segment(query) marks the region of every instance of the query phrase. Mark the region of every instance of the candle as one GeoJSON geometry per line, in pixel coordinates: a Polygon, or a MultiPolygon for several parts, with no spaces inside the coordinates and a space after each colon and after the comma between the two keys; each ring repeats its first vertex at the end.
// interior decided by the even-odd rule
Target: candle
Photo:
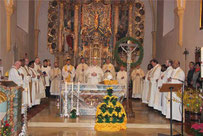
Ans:
{"type": "Polygon", "coordinates": [[[201,78],[203,78],[203,47],[201,47],[201,78]]]}
{"type": "Polygon", "coordinates": [[[67,92],[67,82],[65,82],[65,92],[67,92]]]}

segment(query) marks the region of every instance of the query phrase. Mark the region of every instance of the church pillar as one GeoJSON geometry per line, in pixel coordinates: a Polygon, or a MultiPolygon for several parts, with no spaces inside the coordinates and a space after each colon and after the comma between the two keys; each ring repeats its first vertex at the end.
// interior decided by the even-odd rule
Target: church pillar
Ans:
{"type": "Polygon", "coordinates": [[[128,20],[129,24],[128,29],[128,33],[130,37],[133,37],[133,22],[132,24],[133,20],[132,21],[133,17],[132,19],[133,15],[133,6],[131,3],[129,6],[129,20],[128,18],[129,22],[128,20]]]}
{"type": "Polygon", "coordinates": [[[64,20],[64,5],[61,1],[60,5],[59,9],[60,7],[60,14],[59,12],[60,19],[59,24],[59,28],[58,43],[58,48],[59,52],[62,52],[63,48],[63,43],[62,38],[63,40],[63,34],[64,20]]]}
{"type": "Polygon", "coordinates": [[[153,0],[149,0],[150,6],[151,6],[152,14],[153,21],[152,21],[153,23],[152,27],[153,25],[153,31],[151,32],[152,34],[152,58],[156,58],[156,42],[157,28],[157,20],[156,9],[157,5],[156,7],[157,2],[155,1],[154,3],[153,0]]]}
{"type": "Polygon", "coordinates": [[[113,43],[113,49],[115,49],[116,43],[116,35],[118,31],[119,15],[119,5],[117,4],[115,4],[114,11],[115,15],[114,16],[114,43],[113,41],[114,45],[113,43]]]}
{"type": "MultiPolygon", "coordinates": [[[[78,21],[79,11],[79,5],[75,5],[74,10],[74,57],[76,60],[76,58],[78,55],[77,56],[78,52],[78,37],[79,39],[78,34],[78,29],[79,21],[78,23],[79,19],[78,21]]],[[[74,62],[76,65],[76,61],[75,59],[74,62]]]]}
{"type": "Polygon", "coordinates": [[[177,0],[177,11],[176,9],[177,13],[178,17],[179,17],[179,38],[178,42],[179,46],[183,47],[182,46],[183,42],[183,20],[184,12],[185,8],[186,0],[177,0]]]}
{"type": "Polygon", "coordinates": [[[178,45],[182,47],[183,43],[183,21],[184,9],[183,8],[181,9],[177,9],[177,13],[179,18],[179,36],[178,45]]]}
{"type": "Polygon", "coordinates": [[[40,29],[39,31],[38,25],[38,21],[40,8],[41,4],[41,0],[38,1],[37,9],[35,14],[36,14],[35,18],[35,22],[34,35],[34,45],[35,47],[34,50],[35,48],[34,53],[35,57],[38,57],[38,40],[40,29]]]}
{"type": "Polygon", "coordinates": [[[6,13],[7,17],[7,51],[10,51],[11,49],[11,16],[13,13],[13,7],[14,9],[13,4],[14,6],[13,0],[7,0],[3,1],[5,2],[6,13]]]}
{"type": "Polygon", "coordinates": [[[35,57],[38,57],[38,38],[40,30],[38,29],[34,29],[34,33],[35,41],[34,40],[35,49],[34,53],[35,57]]]}

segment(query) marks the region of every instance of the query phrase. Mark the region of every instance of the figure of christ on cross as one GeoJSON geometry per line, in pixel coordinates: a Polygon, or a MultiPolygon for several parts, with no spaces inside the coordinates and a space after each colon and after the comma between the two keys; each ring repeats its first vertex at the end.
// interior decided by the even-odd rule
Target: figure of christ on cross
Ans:
{"type": "Polygon", "coordinates": [[[130,74],[132,59],[132,55],[134,51],[138,48],[138,45],[136,44],[132,44],[131,41],[126,42],[128,43],[124,43],[119,45],[122,49],[127,55],[127,88],[126,86],[127,94],[127,99],[126,108],[126,112],[128,117],[134,117],[134,114],[132,110],[129,105],[130,105],[129,100],[130,93],[129,88],[130,78],[130,74]]]}

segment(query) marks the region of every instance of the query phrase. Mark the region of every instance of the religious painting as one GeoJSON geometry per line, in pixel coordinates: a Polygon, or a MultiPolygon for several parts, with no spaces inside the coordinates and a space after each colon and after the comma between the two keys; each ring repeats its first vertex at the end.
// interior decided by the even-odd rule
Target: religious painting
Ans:
{"type": "Polygon", "coordinates": [[[119,13],[119,22],[118,29],[118,33],[116,34],[117,40],[118,41],[124,37],[128,36],[127,35],[128,29],[128,17],[129,19],[128,12],[128,5],[122,5],[118,8],[120,8],[119,13]]]}
{"type": "Polygon", "coordinates": [[[63,36],[63,48],[64,52],[67,52],[68,50],[69,55],[73,55],[72,52],[73,54],[74,40],[74,4],[72,3],[64,3],[64,21],[63,36]]]}

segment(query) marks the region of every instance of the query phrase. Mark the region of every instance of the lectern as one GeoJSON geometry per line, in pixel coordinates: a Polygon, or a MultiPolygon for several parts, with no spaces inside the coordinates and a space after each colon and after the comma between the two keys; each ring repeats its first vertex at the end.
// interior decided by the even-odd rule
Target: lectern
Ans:
{"type": "MultiPolygon", "coordinates": [[[[172,119],[172,92],[176,92],[182,89],[183,85],[182,83],[174,83],[176,84],[170,83],[166,83],[164,84],[163,84],[160,90],[160,92],[170,92],[170,136],[173,136],[172,119]]],[[[183,123],[183,107],[182,108],[182,125],[183,123]]],[[[164,134],[163,134],[159,134],[159,136],[168,136],[164,134]]],[[[183,89],[182,92],[183,94],[183,89]]],[[[181,104],[183,105],[183,103],[181,104]]],[[[183,134],[183,131],[182,132],[183,134]]]]}

